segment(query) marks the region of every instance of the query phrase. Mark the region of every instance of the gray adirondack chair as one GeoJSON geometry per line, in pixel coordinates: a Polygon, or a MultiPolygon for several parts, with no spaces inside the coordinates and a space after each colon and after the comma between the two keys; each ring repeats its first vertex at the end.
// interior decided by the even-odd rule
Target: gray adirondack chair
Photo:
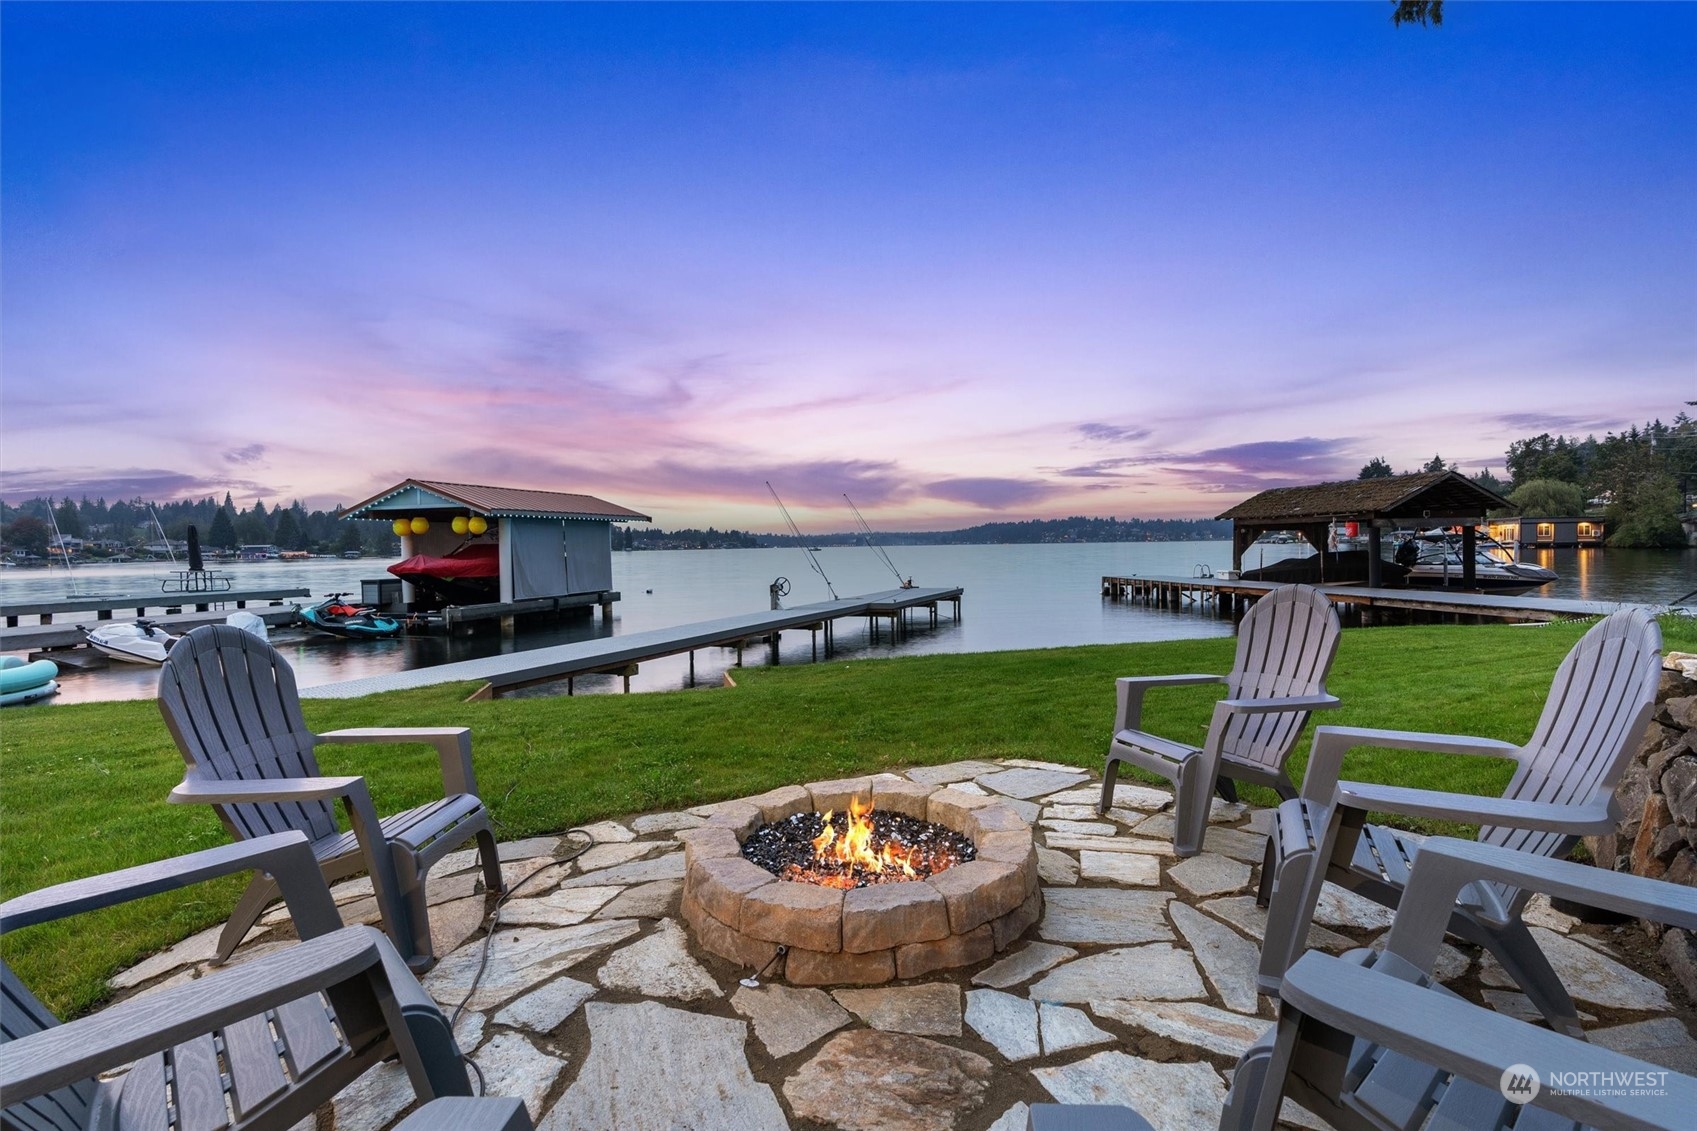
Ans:
{"type": "Polygon", "coordinates": [[[1282,979],[1279,1021],[1241,1058],[1220,1125],[1223,1131],[1272,1131],[1282,1098],[1290,1097],[1341,1131],[1427,1129],[1547,1131],[1585,1127],[1679,1131],[1692,1127],[1697,1105],[1697,1079],[1471,1004],[1435,982],[1430,975],[1453,906],[1472,888],[1503,886],[1537,891],[1697,931],[1697,890],[1487,844],[1435,837],[1423,844],[1382,954],[1363,948],[1340,957],[1307,952],[1282,979]],[[1538,1070],[1654,1074],[1613,1078],[1645,1082],[1642,1088],[1554,1090],[1546,1079],[1525,1106],[1510,1101],[1503,1088],[1514,1086],[1508,1071],[1520,1065],[1538,1070]]]}
{"type": "Polygon", "coordinates": [[[0,933],[183,887],[217,876],[261,868],[279,884],[303,942],[278,953],[174,987],[142,995],[63,1025],[9,968],[0,963],[0,1125],[10,1131],[149,1131],[168,1127],[266,1131],[293,1127],[384,1057],[399,1057],[419,1098],[460,1097],[441,1110],[428,1103],[419,1112],[457,1113],[466,1131],[530,1131],[529,1117],[519,1100],[473,1101],[464,1065],[447,1021],[383,936],[367,927],[343,928],[307,838],[289,831],[52,887],[0,904],[0,933]],[[122,1076],[100,1078],[129,1065],[122,1076]]]}
{"type": "MultiPolygon", "coordinates": [[[[1620,817],[1613,793],[1650,720],[1660,676],[1660,631],[1653,617],[1638,608],[1611,614],[1587,632],[1560,665],[1536,729],[1524,747],[1482,738],[1356,728],[1318,727],[1300,796],[1279,806],[1262,884],[1271,904],[1257,981],[1263,992],[1276,993],[1283,975],[1300,953],[1324,882],[1328,879],[1391,908],[1398,905],[1420,850],[1420,836],[1366,823],[1367,812],[1378,811],[1480,824],[1479,840],[1534,856],[1564,856],[1582,835],[1612,832],[1620,817]],[[1509,758],[1518,763],[1503,797],[1493,798],[1338,780],[1344,752],[1360,745],[1509,758]]],[[[1448,930],[1490,951],[1556,1029],[1572,1033],[1581,1031],[1573,1002],[1520,918],[1530,891],[1509,881],[1471,884],[1449,912],[1448,930]]]]}
{"type": "Polygon", "coordinates": [[[1307,585],[1280,586],[1258,600],[1240,624],[1234,666],[1228,675],[1175,675],[1120,678],[1116,681],[1117,707],[1113,735],[1104,768],[1100,812],[1110,809],[1121,760],[1167,778],[1175,787],[1175,853],[1182,858],[1199,853],[1207,826],[1211,791],[1217,788],[1227,800],[1236,799],[1232,779],[1270,786],[1284,799],[1298,794],[1283,767],[1312,710],[1338,707],[1339,699],[1325,692],[1325,680],[1336,654],[1341,630],[1337,616],[1325,594],[1307,585]],[[1225,683],[1227,696],[1215,704],[1211,724],[1201,748],[1141,729],[1142,698],[1150,688],[1225,683]]]}
{"type": "MultiPolygon", "coordinates": [[[[169,652],[160,674],[158,705],[188,767],[183,781],[170,793],[172,803],[210,803],[233,838],[243,839],[292,828],[307,834],[327,882],[365,871],[371,876],[378,909],[392,942],[413,969],[422,970],[433,962],[425,884],[427,870],[441,857],[475,837],[489,891],[502,891],[502,879],[489,816],[477,793],[468,728],[355,728],[314,735],[304,723],[291,666],[267,643],[227,625],[209,625],[190,631],[169,652]],[[379,820],[363,777],[323,777],[313,751],[320,743],[428,743],[437,749],[444,783],[444,798],[379,820]],[[351,821],[351,831],[339,832],[331,800],[340,799],[351,821]]],[[[241,896],[219,940],[218,959],[227,959],[278,892],[271,879],[260,873],[241,896]]]]}

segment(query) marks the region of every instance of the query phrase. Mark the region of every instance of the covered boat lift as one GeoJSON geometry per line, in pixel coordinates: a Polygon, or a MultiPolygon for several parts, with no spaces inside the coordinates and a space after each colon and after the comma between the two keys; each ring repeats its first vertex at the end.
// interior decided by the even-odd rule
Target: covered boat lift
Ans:
{"type": "Polygon", "coordinates": [[[1322,554],[1327,552],[1330,530],[1335,524],[1352,522],[1365,526],[1368,539],[1368,587],[1377,588],[1383,584],[1381,548],[1383,530],[1406,525],[1462,527],[1462,589],[1476,589],[1475,556],[1477,541],[1475,526],[1485,522],[1490,510],[1514,509],[1507,499],[1452,470],[1265,490],[1216,517],[1233,523],[1233,570],[1241,571],[1244,552],[1264,533],[1277,530],[1296,531],[1322,554]]]}
{"type": "Polygon", "coordinates": [[[611,605],[621,596],[612,589],[611,529],[614,523],[652,520],[646,515],[590,495],[409,479],[341,512],[342,519],[388,520],[401,538],[404,562],[390,570],[401,577],[399,612],[442,611],[445,624],[498,617],[508,626],[514,614],[600,604],[604,621],[611,620],[611,605]],[[409,578],[440,574],[465,582],[458,592],[484,592],[486,599],[467,604],[455,597],[456,589],[445,587],[433,598],[409,578]],[[464,570],[455,577],[444,562],[460,562],[464,570]]]}

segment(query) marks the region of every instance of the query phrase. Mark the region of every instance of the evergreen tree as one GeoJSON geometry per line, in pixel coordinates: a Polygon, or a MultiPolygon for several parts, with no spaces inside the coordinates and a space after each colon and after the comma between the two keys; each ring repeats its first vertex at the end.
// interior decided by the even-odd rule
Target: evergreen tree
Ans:
{"type": "Polygon", "coordinates": [[[84,537],[85,528],[76,505],[67,495],[54,511],[54,515],[60,534],[65,537],[84,537]]]}
{"type": "Polygon", "coordinates": [[[1422,467],[1422,471],[1428,473],[1445,471],[1450,469],[1443,459],[1440,454],[1436,454],[1422,467]]]}
{"type": "Polygon", "coordinates": [[[335,550],[339,553],[363,549],[363,540],[359,526],[351,522],[340,523],[340,529],[335,544],[335,550]]]}
{"type": "Polygon", "coordinates": [[[278,511],[277,525],[272,537],[278,548],[286,550],[302,550],[307,548],[304,535],[293,510],[283,509],[278,511]]]}
{"type": "Polygon", "coordinates": [[[214,517],[206,539],[207,545],[221,550],[234,550],[240,543],[227,495],[225,505],[219,507],[214,517]]]}

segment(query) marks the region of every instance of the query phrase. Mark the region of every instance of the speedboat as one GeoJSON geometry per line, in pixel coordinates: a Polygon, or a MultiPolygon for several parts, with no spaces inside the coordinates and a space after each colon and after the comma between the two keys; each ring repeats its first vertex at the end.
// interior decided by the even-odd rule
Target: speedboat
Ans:
{"type": "MultiPolygon", "coordinates": [[[[1463,584],[1462,534],[1439,528],[1410,534],[1398,546],[1395,560],[1409,567],[1406,583],[1409,587],[1459,589],[1463,584]]],[[[1509,548],[1481,533],[1475,545],[1473,590],[1512,596],[1526,593],[1558,580],[1555,571],[1530,563],[1517,561],[1509,548]]]]}
{"type": "Polygon", "coordinates": [[[395,636],[403,627],[399,620],[381,614],[373,607],[350,604],[341,599],[347,595],[338,593],[317,604],[299,609],[298,616],[305,623],[327,633],[348,638],[383,638],[395,636]]]}
{"type": "Polygon", "coordinates": [[[92,629],[79,625],[89,644],[110,658],[121,662],[156,665],[162,664],[169,649],[181,638],[146,620],[105,624],[92,629]]]}
{"type": "Polygon", "coordinates": [[[500,579],[499,551],[496,545],[488,543],[470,543],[442,556],[419,554],[388,567],[388,572],[427,592],[440,601],[462,605],[499,601],[500,579]]]}

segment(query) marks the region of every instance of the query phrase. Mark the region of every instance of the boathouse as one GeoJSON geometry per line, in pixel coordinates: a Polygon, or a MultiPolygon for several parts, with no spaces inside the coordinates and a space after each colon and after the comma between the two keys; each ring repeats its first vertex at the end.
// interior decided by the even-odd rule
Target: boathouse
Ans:
{"type": "Polygon", "coordinates": [[[1514,509],[1508,500],[1453,470],[1270,489],[1256,495],[1216,517],[1233,523],[1233,570],[1241,570],[1244,551],[1264,533],[1286,529],[1298,533],[1321,553],[1326,553],[1331,531],[1336,524],[1355,524],[1366,531],[1368,542],[1368,586],[1382,585],[1381,537],[1384,530],[1405,527],[1425,528],[1460,525],[1462,533],[1462,589],[1474,588],[1476,525],[1486,522],[1489,511],[1514,509]]]}
{"type": "Polygon", "coordinates": [[[485,606],[484,615],[506,617],[518,612],[545,611],[576,605],[601,604],[605,619],[619,594],[612,591],[611,529],[614,523],[651,520],[647,515],[590,495],[537,490],[409,479],[341,512],[341,519],[387,520],[401,537],[403,561],[390,570],[403,580],[400,598],[407,612],[433,611],[449,606],[485,606]]]}

